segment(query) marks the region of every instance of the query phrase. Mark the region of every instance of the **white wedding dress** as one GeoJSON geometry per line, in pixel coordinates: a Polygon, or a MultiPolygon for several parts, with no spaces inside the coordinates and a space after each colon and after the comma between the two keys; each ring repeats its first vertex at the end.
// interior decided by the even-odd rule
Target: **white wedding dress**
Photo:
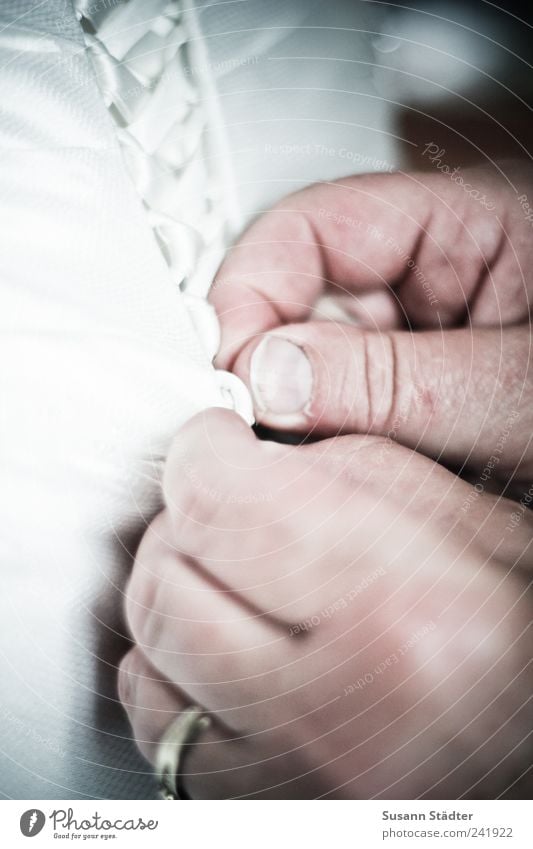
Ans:
{"type": "Polygon", "coordinates": [[[197,3],[196,11],[179,2],[90,0],[84,2],[4,0],[0,6],[0,323],[1,592],[0,597],[0,793],[6,798],[155,798],[152,771],[137,751],[116,691],[116,666],[127,646],[121,595],[139,535],[160,506],[158,478],[172,435],[192,414],[211,405],[231,406],[251,421],[247,391],[210,365],[217,343],[217,323],[204,298],[225,247],[249,219],[284,194],[314,180],[395,164],[387,108],[375,95],[369,66],[375,13],[366,3],[272,2],[197,3]]]}

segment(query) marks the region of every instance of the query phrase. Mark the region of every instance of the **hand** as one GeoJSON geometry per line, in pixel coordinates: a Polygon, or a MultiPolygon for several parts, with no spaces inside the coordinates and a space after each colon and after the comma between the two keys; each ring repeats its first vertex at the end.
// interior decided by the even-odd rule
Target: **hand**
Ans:
{"type": "Polygon", "coordinates": [[[489,797],[516,790],[516,781],[527,766],[529,626],[532,602],[526,591],[532,521],[528,512],[510,529],[515,503],[476,491],[437,464],[384,438],[346,436],[299,448],[258,441],[236,414],[214,409],[193,419],[177,436],[167,462],[163,485],[166,508],[148,529],[141,544],[126,595],[127,618],[136,644],[121,664],[119,690],[141,751],[154,762],[156,744],[168,724],[192,701],[201,705],[213,716],[213,724],[190,749],[184,762],[186,788],[193,798],[315,798],[419,798],[489,797]]]}
{"type": "Polygon", "coordinates": [[[277,429],[328,436],[340,433],[390,434],[401,443],[449,463],[469,466],[478,472],[495,456],[495,477],[530,483],[533,477],[531,345],[530,311],[533,282],[533,230],[519,197],[533,198],[533,172],[530,166],[505,163],[499,179],[481,167],[456,174],[372,174],[316,185],[290,196],[258,220],[230,252],[218,274],[210,296],[222,322],[222,345],[218,360],[220,367],[231,368],[252,388],[258,421],[277,429]]]}

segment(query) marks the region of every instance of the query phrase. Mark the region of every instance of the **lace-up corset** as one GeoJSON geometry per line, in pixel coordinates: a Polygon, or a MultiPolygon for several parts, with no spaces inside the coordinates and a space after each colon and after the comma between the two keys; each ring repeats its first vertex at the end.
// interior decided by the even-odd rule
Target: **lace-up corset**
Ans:
{"type": "MultiPolygon", "coordinates": [[[[184,10],[179,0],[131,0],[117,5],[108,0],[77,0],[75,8],[95,70],[98,84],[113,121],[128,170],[144,206],[157,243],[169,267],[173,280],[183,294],[190,316],[209,359],[213,360],[220,343],[218,319],[205,297],[226,246],[241,224],[233,189],[216,97],[210,81],[209,68],[193,9],[184,10]]],[[[218,371],[218,377],[223,405],[233,408],[250,424],[254,421],[251,399],[245,385],[231,373],[218,371]]]]}

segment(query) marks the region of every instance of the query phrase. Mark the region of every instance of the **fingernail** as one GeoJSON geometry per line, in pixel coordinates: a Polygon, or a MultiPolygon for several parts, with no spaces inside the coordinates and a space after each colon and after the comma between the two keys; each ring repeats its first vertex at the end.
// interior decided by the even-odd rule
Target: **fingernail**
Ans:
{"type": "Polygon", "coordinates": [[[302,348],[286,339],[272,335],[264,338],[253,353],[250,366],[250,376],[252,392],[258,409],[280,415],[304,412],[311,400],[313,376],[310,362],[302,348]]]}

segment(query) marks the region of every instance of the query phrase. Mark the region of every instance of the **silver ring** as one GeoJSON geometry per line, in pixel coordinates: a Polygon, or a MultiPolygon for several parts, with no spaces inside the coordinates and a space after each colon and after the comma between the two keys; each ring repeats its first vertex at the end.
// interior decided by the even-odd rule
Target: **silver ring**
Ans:
{"type": "Polygon", "coordinates": [[[159,793],[164,800],[182,800],[190,798],[183,788],[182,779],[182,764],[185,753],[184,748],[193,744],[201,731],[209,727],[211,723],[209,718],[199,706],[192,705],[179,714],[166,730],[160,740],[157,751],[156,762],[156,770],[159,775],[159,793]]]}

